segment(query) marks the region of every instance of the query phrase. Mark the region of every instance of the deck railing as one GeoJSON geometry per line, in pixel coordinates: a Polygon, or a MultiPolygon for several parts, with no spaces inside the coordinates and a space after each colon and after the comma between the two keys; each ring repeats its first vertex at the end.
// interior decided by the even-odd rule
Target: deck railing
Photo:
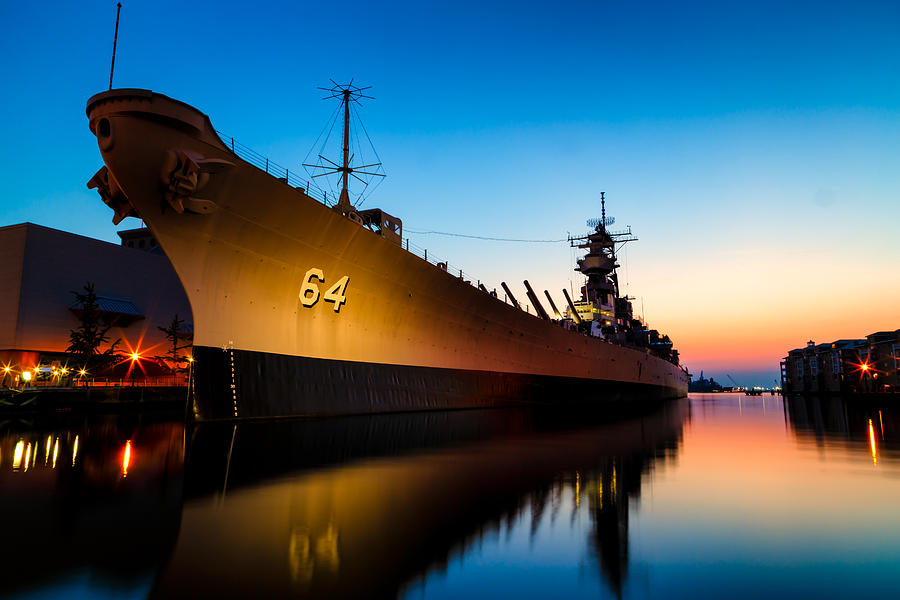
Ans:
{"type": "Polygon", "coordinates": [[[44,380],[21,382],[17,385],[8,385],[0,386],[0,389],[16,389],[23,391],[38,389],[59,389],[109,387],[182,387],[188,386],[188,378],[186,374],[179,373],[172,375],[146,376],[140,376],[124,378],[114,378],[102,377],[81,379],[76,377],[68,378],[63,381],[44,380]]]}
{"type": "Polygon", "coordinates": [[[303,190],[308,195],[328,206],[332,206],[335,202],[328,199],[326,192],[315,188],[311,188],[309,180],[301,178],[296,172],[290,172],[288,168],[278,164],[259,153],[222,132],[217,130],[218,135],[231,149],[238,157],[278,179],[283,181],[292,187],[303,190]]]}

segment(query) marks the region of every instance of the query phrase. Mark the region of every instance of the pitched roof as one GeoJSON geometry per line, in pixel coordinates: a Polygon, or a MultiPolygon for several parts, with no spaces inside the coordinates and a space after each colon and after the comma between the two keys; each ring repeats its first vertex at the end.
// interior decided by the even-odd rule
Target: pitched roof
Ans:
{"type": "MultiPolygon", "coordinates": [[[[144,318],[145,316],[131,301],[124,299],[113,298],[102,296],[97,296],[96,298],[99,312],[103,314],[109,315],[129,317],[136,319],[144,318]]],[[[69,309],[76,313],[80,313],[82,309],[82,305],[76,301],[69,306],[69,309]]]]}

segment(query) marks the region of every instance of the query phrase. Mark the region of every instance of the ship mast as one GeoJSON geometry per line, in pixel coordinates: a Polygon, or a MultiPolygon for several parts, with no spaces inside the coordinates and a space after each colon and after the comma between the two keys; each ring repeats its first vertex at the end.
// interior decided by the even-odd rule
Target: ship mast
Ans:
{"type": "Polygon", "coordinates": [[[349,180],[351,176],[355,178],[364,184],[368,185],[367,181],[358,176],[365,175],[377,177],[385,177],[384,173],[372,172],[365,169],[377,168],[381,167],[381,162],[355,166],[350,165],[355,155],[350,153],[350,106],[353,101],[360,105],[360,98],[375,99],[371,96],[364,94],[371,86],[363,87],[354,86],[352,78],[349,84],[339,84],[333,80],[331,88],[319,87],[330,94],[323,99],[336,98],[340,100],[343,111],[343,131],[342,160],[340,165],[320,154],[317,156],[328,164],[314,164],[302,163],[304,167],[315,169],[323,169],[324,171],[310,175],[314,178],[340,173],[340,181],[341,189],[338,203],[335,208],[346,215],[355,212],[355,207],[350,203],[349,180]]]}
{"type": "Polygon", "coordinates": [[[607,222],[606,224],[605,205],[605,192],[601,190],[601,219],[600,223],[603,228],[604,232],[606,228],[607,222]]]}
{"type": "Polygon", "coordinates": [[[349,89],[342,90],[342,103],[344,110],[343,152],[342,183],[342,188],[340,198],[340,204],[346,203],[349,204],[348,179],[348,174],[350,173],[349,158],[349,138],[350,118],[349,106],[351,93],[349,89]]]}

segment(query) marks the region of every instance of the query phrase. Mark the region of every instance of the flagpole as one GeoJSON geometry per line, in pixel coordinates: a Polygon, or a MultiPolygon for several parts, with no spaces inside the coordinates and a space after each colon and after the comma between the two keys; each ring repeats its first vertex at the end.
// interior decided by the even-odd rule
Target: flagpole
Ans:
{"type": "Polygon", "coordinates": [[[114,41],[111,66],[110,75],[109,89],[112,89],[115,58],[119,22],[119,18],[121,7],[121,2],[117,2],[117,15],[115,28],[114,41]]]}

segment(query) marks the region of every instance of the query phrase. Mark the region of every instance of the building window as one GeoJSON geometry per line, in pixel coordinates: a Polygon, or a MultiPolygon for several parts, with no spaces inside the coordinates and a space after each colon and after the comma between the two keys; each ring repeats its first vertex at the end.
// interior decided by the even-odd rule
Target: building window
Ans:
{"type": "Polygon", "coordinates": [[[798,359],[795,361],[795,365],[798,377],[803,377],[804,373],[804,370],[803,359],[798,359]]]}
{"type": "Polygon", "coordinates": [[[837,375],[841,373],[841,366],[840,353],[841,352],[837,351],[832,353],[832,372],[837,375]]]}

